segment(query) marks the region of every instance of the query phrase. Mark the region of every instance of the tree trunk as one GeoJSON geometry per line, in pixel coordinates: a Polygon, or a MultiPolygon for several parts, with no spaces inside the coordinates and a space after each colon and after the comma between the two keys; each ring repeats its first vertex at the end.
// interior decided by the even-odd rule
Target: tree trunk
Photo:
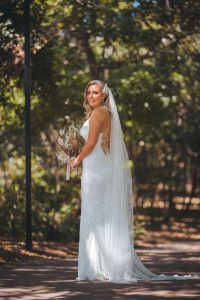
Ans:
{"type": "Polygon", "coordinates": [[[192,199],[195,195],[195,191],[197,186],[198,170],[197,166],[195,166],[192,176],[192,189],[190,194],[189,201],[187,204],[185,209],[184,210],[183,215],[185,216],[188,212],[190,209],[192,201],[192,199]]]}
{"type": "Polygon", "coordinates": [[[169,187],[168,198],[169,206],[168,211],[165,217],[165,221],[168,222],[170,218],[170,217],[174,215],[176,211],[175,205],[173,201],[173,197],[174,193],[172,187],[172,186],[169,187]]]}

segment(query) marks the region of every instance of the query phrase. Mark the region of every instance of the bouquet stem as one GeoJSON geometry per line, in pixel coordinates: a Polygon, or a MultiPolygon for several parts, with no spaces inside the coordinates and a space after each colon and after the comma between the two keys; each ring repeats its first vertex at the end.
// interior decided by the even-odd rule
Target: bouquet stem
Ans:
{"type": "Polygon", "coordinates": [[[67,163],[66,177],[66,180],[70,180],[70,172],[71,168],[69,164],[67,163]]]}
{"type": "MultiPolygon", "coordinates": [[[[70,176],[71,166],[70,167],[69,163],[67,163],[66,175],[66,179],[67,181],[70,180],[70,176]]],[[[78,167],[75,167],[74,169],[75,175],[78,175],[78,167]]]]}

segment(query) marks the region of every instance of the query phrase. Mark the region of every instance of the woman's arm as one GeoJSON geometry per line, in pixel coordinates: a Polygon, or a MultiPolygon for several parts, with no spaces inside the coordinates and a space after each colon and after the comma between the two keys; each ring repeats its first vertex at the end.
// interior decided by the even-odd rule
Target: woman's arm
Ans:
{"type": "Polygon", "coordinates": [[[73,167],[74,167],[80,164],[80,163],[85,157],[91,153],[94,148],[96,144],[100,133],[102,128],[104,116],[103,112],[101,108],[98,108],[93,111],[92,112],[90,119],[90,123],[89,130],[88,138],[80,153],[79,154],[74,160],[70,161],[70,166],[73,167]]]}

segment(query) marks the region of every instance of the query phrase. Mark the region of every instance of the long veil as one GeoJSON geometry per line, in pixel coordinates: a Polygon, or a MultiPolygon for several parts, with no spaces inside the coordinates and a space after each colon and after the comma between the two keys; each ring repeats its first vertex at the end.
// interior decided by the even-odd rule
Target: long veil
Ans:
{"type": "Polygon", "coordinates": [[[108,88],[108,93],[109,95],[108,100],[111,111],[111,129],[110,152],[110,158],[112,166],[112,175],[113,173],[111,190],[109,220],[106,225],[106,245],[108,245],[109,256],[110,258],[108,264],[109,280],[115,282],[122,282],[144,280],[162,280],[193,279],[200,278],[197,274],[193,276],[189,275],[177,276],[179,275],[169,276],[164,274],[156,275],[146,268],[140,260],[134,249],[134,238],[133,215],[132,179],[131,172],[129,165],[129,159],[126,147],[124,142],[122,130],[117,108],[113,95],[110,88],[108,88]]]}

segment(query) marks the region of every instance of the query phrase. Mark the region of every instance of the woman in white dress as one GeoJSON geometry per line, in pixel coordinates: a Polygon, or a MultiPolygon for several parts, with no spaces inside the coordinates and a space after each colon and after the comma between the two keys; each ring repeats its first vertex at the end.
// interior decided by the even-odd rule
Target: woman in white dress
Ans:
{"type": "Polygon", "coordinates": [[[148,270],[142,263],[134,250],[133,231],[132,181],[128,155],[124,141],[119,117],[115,101],[110,88],[100,80],[92,80],[86,85],[84,96],[84,104],[87,114],[87,119],[83,125],[80,132],[86,142],[80,153],[75,159],[70,162],[72,168],[83,162],[83,170],[81,180],[81,200],[82,198],[81,210],[80,231],[78,265],[78,280],[96,280],[109,281],[117,283],[137,282],[139,280],[162,280],[193,279],[200,278],[197,276],[186,275],[182,276],[175,275],[171,277],[163,274],[157,275],[148,270]]]}

